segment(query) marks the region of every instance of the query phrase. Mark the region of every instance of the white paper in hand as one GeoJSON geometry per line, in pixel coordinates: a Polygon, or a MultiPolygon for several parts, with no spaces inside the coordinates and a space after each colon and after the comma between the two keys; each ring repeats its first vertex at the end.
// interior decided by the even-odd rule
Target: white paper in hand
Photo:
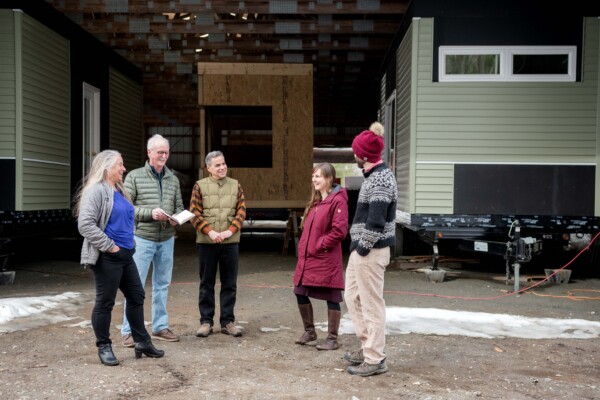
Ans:
{"type": "Polygon", "coordinates": [[[176,222],[180,225],[185,223],[195,216],[193,213],[185,209],[183,211],[177,214],[171,215],[164,213],[168,218],[176,222]]]}

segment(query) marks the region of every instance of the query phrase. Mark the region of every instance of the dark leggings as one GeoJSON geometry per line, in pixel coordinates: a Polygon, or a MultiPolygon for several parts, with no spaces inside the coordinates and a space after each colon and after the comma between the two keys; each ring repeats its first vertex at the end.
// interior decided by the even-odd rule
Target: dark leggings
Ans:
{"type": "Polygon", "coordinates": [[[126,315],[131,326],[133,339],[136,343],[148,340],[150,337],[144,325],[144,306],[145,292],[140,280],[139,273],[132,257],[135,251],[122,248],[116,253],[101,253],[96,264],[92,269],[96,288],[96,298],[91,321],[96,337],[96,346],[112,343],[110,336],[111,317],[118,289],[121,290],[126,300],[126,315]]]}
{"type": "MultiPolygon", "coordinates": [[[[310,300],[308,296],[300,295],[296,294],[297,299],[297,303],[300,305],[307,304],[311,304],[310,300]]],[[[327,301],[327,308],[331,310],[341,311],[340,303],[333,302],[327,301]]]]}

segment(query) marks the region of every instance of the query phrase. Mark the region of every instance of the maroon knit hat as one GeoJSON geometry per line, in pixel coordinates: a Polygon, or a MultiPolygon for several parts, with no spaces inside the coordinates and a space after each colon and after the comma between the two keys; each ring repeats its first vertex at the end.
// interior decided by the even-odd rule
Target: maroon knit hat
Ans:
{"type": "Polygon", "coordinates": [[[371,130],[367,130],[363,131],[355,137],[352,143],[352,149],[356,156],[362,160],[372,163],[379,162],[382,158],[382,154],[384,147],[384,141],[382,135],[383,133],[381,128],[381,134],[378,134],[380,129],[373,129],[378,133],[376,133],[371,130]]]}

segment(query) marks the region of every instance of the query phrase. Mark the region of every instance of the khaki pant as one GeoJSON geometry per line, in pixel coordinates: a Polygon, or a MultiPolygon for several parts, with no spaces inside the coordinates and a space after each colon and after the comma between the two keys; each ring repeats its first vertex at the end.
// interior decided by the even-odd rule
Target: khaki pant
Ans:
{"type": "Polygon", "coordinates": [[[378,249],[372,249],[367,256],[362,257],[355,250],[351,253],[346,271],[345,296],[346,304],[354,326],[356,334],[360,340],[365,361],[370,364],[377,364],[385,358],[385,301],[383,297],[384,281],[384,274],[390,259],[390,247],[378,249]]]}

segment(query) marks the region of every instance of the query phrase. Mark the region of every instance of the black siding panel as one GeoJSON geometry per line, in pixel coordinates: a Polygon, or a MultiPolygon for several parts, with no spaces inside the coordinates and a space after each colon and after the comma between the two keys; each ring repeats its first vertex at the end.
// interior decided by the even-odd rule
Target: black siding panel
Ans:
{"type": "Polygon", "coordinates": [[[586,216],[594,216],[595,166],[531,165],[461,165],[455,165],[454,202],[454,214],[500,214],[586,216]]]}
{"type": "Polygon", "coordinates": [[[15,176],[16,172],[15,167],[15,159],[0,159],[0,186],[2,189],[0,192],[0,210],[5,210],[7,211],[15,209],[15,176]]]}

